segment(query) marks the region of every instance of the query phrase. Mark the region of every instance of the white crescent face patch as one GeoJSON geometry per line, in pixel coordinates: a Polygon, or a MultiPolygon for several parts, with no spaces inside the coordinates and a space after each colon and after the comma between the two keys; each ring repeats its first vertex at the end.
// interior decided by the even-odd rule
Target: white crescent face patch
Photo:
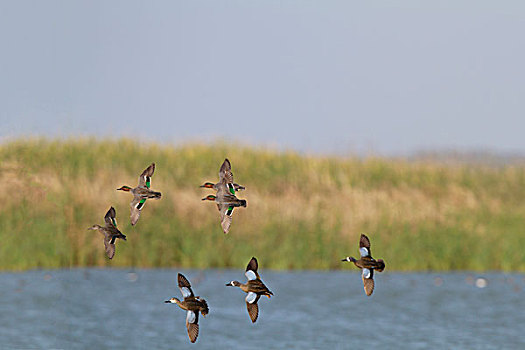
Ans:
{"type": "Polygon", "coordinates": [[[362,274],[363,278],[367,279],[370,278],[371,274],[371,271],[369,269],[363,268],[362,270],[362,274]]]}
{"type": "Polygon", "coordinates": [[[190,292],[189,288],[185,287],[181,287],[181,291],[184,298],[191,296],[191,292],[190,292]]]}
{"type": "Polygon", "coordinates": [[[192,311],[187,311],[186,322],[189,323],[194,323],[196,318],[196,316],[194,312],[192,311]]]}
{"type": "Polygon", "coordinates": [[[369,252],[367,248],[366,247],[363,247],[359,248],[359,249],[361,257],[365,257],[369,255],[369,252]]]}
{"type": "Polygon", "coordinates": [[[245,276],[246,276],[248,280],[254,280],[256,279],[256,275],[254,271],[250,270],[248,270],[245,272],[245,276]]]}
{"type": "Polygon", "coordinates": [[[257,294],[252,292],[249,292],[246,297],[245,301],[251,304],[256,300],[257,294]]]}

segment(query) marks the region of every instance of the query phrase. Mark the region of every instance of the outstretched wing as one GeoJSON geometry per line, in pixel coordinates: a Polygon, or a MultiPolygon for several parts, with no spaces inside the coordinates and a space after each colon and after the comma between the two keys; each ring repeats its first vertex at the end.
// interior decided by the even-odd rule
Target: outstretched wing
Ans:
{"type": "Polygon", "coordinates": [[[106,227],[109,227],[114,226],[115,228],[117,227],[116,216],[116,212],[114,208],[115,207],[111,207],[105,215],[104,219],[106,224],[106,227]]]}
{"type": "Polygon", "coordinates": [[[178,286],[184,298],[193,297],[194,297],[194,294],[191,288],[191,284],[190,283],[185,276],[180,273],[178,275],[178,286]]]}
{"type": "Polygon", "coordinates": [[[374,288],[373,269],[369,269],[363,268],[362,271],[362,278],[366,295],[369,296],[373,293],[374,288]]]}
{"type": "Polygon", "coordinates": [[[371,256],[370,244],[370,240],[369,239],[366,235],[362,234],[361,233],[359,245],[359,249],[361,257],[371,256]]]}
{"type": "MultiPolygon", "coordinates": [[[[259,312],[257,303],[260,297],[261,296],[256,295],[255,299],[251,302],[246,301],[247,310],[249,315],[252,322],[255,323],[258,317],[258,312],[259,312]]],[[[254,294],[256,293],[252,293],[250,294],[254,294]]],[[[247,298],[248,300],[248,295],[247,298]]]]}
{"type": "Polygon", "coordinates": [[[139,187],[151,188],[151,178],[153,175],[155,168],[155,163],[152,163],[150,166],[143,171],[139,178],[139,187]]]}
{"type": "Polygon", "coordinates": [[[231,171],[231,165],[228,159],[225,159],[225,160],[221,166],[219,174],[219,183],[221,183],[225,184],[228,190],[231,194],[235,195],[236,190],[233,181],[233,174],[231,171]]]}
{"type": "Polygon", "coordinates": [[[221,166],[219,174],[219,178],[220,182],[224,181],[227,183],[233,183],[233,175],[231,171],[231,165],[230,161],[226,158],[221,166]]]}
{"type": "Polygon", "coordinates": [[[240,185],[236,183],[233,184],[235,191],[236,192],[240,191],[245,190],[245,186],[240,185]]]}
{"type": "Polygon", "coordinates": [[[217,204],[220,212],[221,218],[221,225],[224,233],[227,234],[229,231],[232,221],[232,215],[234,207],[227,204],[217,204]]]}
{"type": "Polygon", "coordinates": [[[252,280],[259,279],[259,276],[257,271],[258,269],[258,263],[256,258],[254,257],[252,257],[252,258],[248,264],[246,269],[245,276],[246,276],[248,280],[252,280]]]}
{"type": "Polygon", "coordinates": [[[199,333],[198,318],[198,312],[190,311],[188,309],[187,314],[186,321],[186,325],[189,337],[191,342],[194,343],[197,339],[199,333]]]}
{"type": "Polygon", "coordinates": [[[146,200],[145,198],[141,198],[137,196],[135,196],[133,200],[130,204],[131,210],[131,224],[134,225],[138,222],[140,215],[140,213],[145,204],[146,200]]]}
{"type": "Polygon", "coordinates": [[[109,259],[111,259],[114,257],[115,253],[115,247],[114,240],[109,239],[109,235],[105,235],[104,239],[105,251],[109,259]]]}

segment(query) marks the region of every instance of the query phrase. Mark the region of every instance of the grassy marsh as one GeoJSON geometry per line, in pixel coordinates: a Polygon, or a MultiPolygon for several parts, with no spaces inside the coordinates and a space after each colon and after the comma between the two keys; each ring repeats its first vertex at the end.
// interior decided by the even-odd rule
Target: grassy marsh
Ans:
{"type": "Polygon", "coordinates": [[[253,254],[263,261],[265,268],[286,269],[342,269],[341,258],[357,254],[357,239],[362,231],[370,235],[374,257],[385,259],[388,269],[402,271],[425,270],[486,270],[525,271],[524,234],[525,202],[525,168],[521,166],[448,165],[435,161],[406,161],[397,159],[306,156],[291,152],[280,152],[227,144],[172,146],[133,142],[129,140],[108,141],[91,139],[69,140],[21,139],[0,144],[0,270],[15,270],[85,266],[146,267],[243,267],[253,254]],[[214,204],[200,200],[212,191],[198,188],[203,182],[216,180],[219,166],[226,156],[231,160],[236,181],[248,188],[238,196],[248,200],[248,208],[236,209],[230,234],[224,235],[221,231],[218,212],[214,204]],[[129,225],[129,194],[116,191],[120,185],[136,186],[139,173],[153,161],[158,165],[151,186],[163,194],[161,201],[148,201],[136,228],[129,225]],[[112,262],[105,258],[101,234],[86,229],[94,223],[102,224],[104,214],[112,204],[116,209],[119,227],[129,240],[117,243],[117,253],[112,262]]]}

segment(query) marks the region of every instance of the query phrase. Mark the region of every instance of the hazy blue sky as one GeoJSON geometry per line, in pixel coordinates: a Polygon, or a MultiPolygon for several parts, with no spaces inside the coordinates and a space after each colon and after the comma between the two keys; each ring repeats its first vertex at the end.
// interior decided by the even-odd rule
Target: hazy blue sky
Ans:
{"type": "Polygon", "coordinates": [[[226,138],[251,143],[322,152],[375,152],[387,154],[402,154],[431,149],[487,149],[505,152],[525,152],[525,1],[270,1],[10,1],[0,0],[0,139],[18,135],[124,135],[165,142],[226,138]]]}

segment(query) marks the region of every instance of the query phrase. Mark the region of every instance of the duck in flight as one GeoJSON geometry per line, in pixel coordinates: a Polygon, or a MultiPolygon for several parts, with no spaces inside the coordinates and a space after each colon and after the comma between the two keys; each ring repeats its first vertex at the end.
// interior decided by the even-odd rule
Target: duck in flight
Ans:
{"type": "Polygon", "coordinates": [[[106,214],[104,218],[105,222],[105,226],[101,226],[97,224],[89,228],[91,230],[97,230],[104,235],[104,240],[105,252],[109,259],[113,258],[115,254],[115,243],[117,238],[121,239],[126,240],[126,236],[119,231],[117,227],[116,217],[116,213],[115,208],[111,207],[106,214]]]}
{"type": "Polygon", "coordinates": [[[385,269],[385,262],[381,259],[376,259],[372,258],[370,246],[370,242],[369,238],[365,235],[361,233],[359,244],[359,250],[361,258],[357,260],[353,257],[347,257],[341,261],[352,262],[358,267],[362,269],[362,278],[366,295],[369,296],[373,293],[374,287],[374,271],[381,272],[385,269]]]}
{"type": "Polygon", "coordinates": [[[151,185],[151,178],[153,175],[155,168],[155,163],[153,163],[143,171],[139,178],[139,183],[137,187],[133,188],[127,186],[123,186],[117,189],[123,191],[132,193],[134,197],[130,204],[131,210],[131,224],[135,225],[139,219],[141,211],[142,210],[147,199],[161,199],[161,193],[154,191],[150,189],[151,185]]]}
{"type": "Polygon", "coordinates": [[[206,301],[198,296],[195,296],[192,290],[190,283],[185,276],[180,273],[178,275],[178,285],[183,297],[182,301],[175,297],[173,297],[165,301],[165,303],[173,303],[178,305],[181,309],[186,310],[186,325],[189,338],[192,343],[196,342],[199,332],[199,324],[198,326],[199,311],[204,317],[210,312],[206,301]]]}
{"type": "Polygon", "coordinates": [[[273,294],[262,281],[257,271],[258,269],[258,263],[256,258],[252,257],[246,269],[245,275],[248,279],[247,283],[243,284],[237,281],[232,281],[225,286],[233,286],[238,287],[247,294],[245,299],[248,313],[252,322],[255,323],[258,317],[258,303],[260,296],[267,296],[269,299],[273,294]]]}
{"type": "Polygon", "coordinates": [[[233,182],[233,175],[231,171],[231,165],[228,159],[225,159],[220,169],[219,175],[220,179],[219,183],[215,184],[214,187],[217,191],[216,195],[209,195],[201,200],[215,201],[221,216],[221,226],[225,234],[228,234],[232,221],[232,215],[235,207],[247,207],[247,202],[243,199],[238,199],[235,195],[235,185],[233,182]]]}
{"type": "Polygon", "coordinates": [[[231,165],[230,161],[226,158],[221,166],[219,174],[219,182],[215,184],[211,182],[207,182],[200,186],[202,188],[209,188],[217,190],[222,184],[222,180],[224,177],[228,177],[228,180],[231,180],[231,182],[227,182],[227,186],[229,186],[228,190],[229,190],[231,194],[235,195],[235,192],[245,190],[245,187],[233,182],[233,175],[231,171],[231,165]]]}

